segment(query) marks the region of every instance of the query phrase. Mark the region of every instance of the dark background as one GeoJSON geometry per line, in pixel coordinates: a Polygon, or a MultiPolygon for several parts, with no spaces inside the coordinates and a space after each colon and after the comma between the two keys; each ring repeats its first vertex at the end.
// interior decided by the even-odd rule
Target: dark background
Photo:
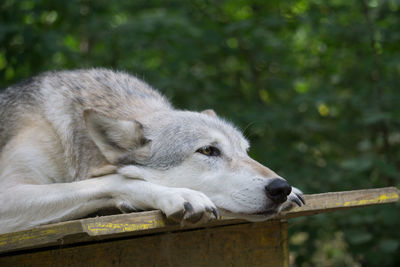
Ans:
{"type": "MultiPolygon", "coordinates": [[[[400,2],[396,0],[350,1],[346,0],[252,1],[225,0],[217,1],[156,1],[106,1],[2,0],[0,4],[0,87],[3,88],[19,80],[47,70],[83,68],[96,66],[128,71],[143,79],[167,95],[178,108],[199,110],[210,108],[239,126],[252,143],[251,156],[275,170],[306,193],[313,193],[400,185],[400,2]]],[[[290,226],[291,262],[298,266],[400,266],[400,204],[347,211],[292,220],[290,226]]]]}

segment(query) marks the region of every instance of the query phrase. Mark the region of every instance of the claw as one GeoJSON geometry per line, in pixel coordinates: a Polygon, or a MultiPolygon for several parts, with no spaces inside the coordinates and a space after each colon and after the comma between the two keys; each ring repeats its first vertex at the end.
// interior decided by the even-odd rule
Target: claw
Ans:
{"type": "Polygon", "coordinates": [[[189,202],[185,202],[184,204],[184,208],[186,212],[190,213],[194,212],[194,208],[193,207],[189,202]]]}
{"type": "Polygon", "coordinates": [[[219,219],[220,217],[218,210],[214,208],[212,208],[212,212],[216,219],[219,219]]]}
{"type": "Polygon", "coordinates": [[[206,211],[210,212],[214,215],[215,219],[219,219],[220,215],[219,217],[219,213],[217,209],[213,207],[208,207],[207,206],[206,211]]]}
{"type": "Polygon", "coordinates": [[[305,205],[306,203],[303,197],[301,196],[303,195],[297,194],[295,192],[295,194],[298,198],[298,200],[299,198],[301,202],[305,205]]]}
{"type": "Polygon", "coordinates": [[[290,201],[295,202],[300,208],[302,206],[302,202],[297,198],[290,199],[292,200],[290,201]]]}

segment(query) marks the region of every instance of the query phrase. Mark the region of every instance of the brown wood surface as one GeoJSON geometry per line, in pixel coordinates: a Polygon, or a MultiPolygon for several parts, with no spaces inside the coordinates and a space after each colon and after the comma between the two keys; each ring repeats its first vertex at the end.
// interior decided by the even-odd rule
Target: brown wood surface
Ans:
{"type": "Polygon", "coordinates": [[[17,255],[6,255],[0,258],[0,266],[97,266],[209,266],[269,266],[284,267],[288,266],[288,252],[286,235],[287,231],[287,223],[276,220],[259,223],[249,223],[223,226],[201,229],[194,229],[169,233],[163,233],[126,239],[118,239],[111,242],[101,242],[70,247],[58,248],[43,251],[29,252],[17,255]]]}
{"type": "Polygon", "coordinates": [[[284,218],[286,219],[303,216],[308,216],[321,213],[326,213],[339,210],[375,205],[397,202],[400,198],[400,191],[394,187],[387,187],[383,188],[369,189],[359,190],[355,190],[339,192],[331,192],[319,194],[305,195],[306,205],[301,207],[296,207],[287,212],[284,212],[276,218],[284,218]]]}
{"type": "MultiPolygon", "coordinates": [[[[89,242],[141,235],[184,230],[179,225],[169,223],[159,211],[144,212],[91,218],[72,221],[43,226],[28,230],[0,235],[0,254],[18,250],[74,244],[82,242],[89,242]]],[[[310,215],[344,209],[395,202],[399,199],[399,190],[393,187],[385,188],[337,192],[309,195],[305,195],[306,205],[302,207],[295,208],[276,217],[277,218],[290,218],[310,215]]],[[[194,227],[195,228],[210,228],[224,225],[241,224],[246,223],[243,221],[224,218],[220,220],[207,224],[194,227]]]]}

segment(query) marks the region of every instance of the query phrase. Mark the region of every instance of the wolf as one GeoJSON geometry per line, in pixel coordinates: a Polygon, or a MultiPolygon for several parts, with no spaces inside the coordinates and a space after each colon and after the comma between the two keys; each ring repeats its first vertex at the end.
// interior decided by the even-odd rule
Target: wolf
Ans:
{"type": "Polygon", "coordinates": [[[115,208],[122,212],[128,212],[159,209],[170,219],[186,224],[197,224],[229,215],[251,221],[264,220],[295,204],[302,206],[304,202],[301,191],[289,185],[287,181],[274,172],[248,156],[249,144],[240,131],[230,123],[220,118],[211,110],[196,112],[175,109],[164,96],[144,82],[127,73],[96,68],[96,69],[46,72],[5,89],[0,96],[0,233],[24,230],[40,225],[81,218],[102,209],[115,208]]]}

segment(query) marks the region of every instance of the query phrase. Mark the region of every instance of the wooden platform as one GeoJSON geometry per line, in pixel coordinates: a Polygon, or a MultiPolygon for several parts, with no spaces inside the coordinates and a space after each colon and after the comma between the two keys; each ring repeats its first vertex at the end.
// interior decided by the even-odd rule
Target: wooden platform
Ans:
{"type": "Polygon", "coordinates": [[[160,211],[154,211],[108,216],[84,219],[43,226],[24,231],[0,235],[0,266],[267,266],[288,266],[287,224],[286,219],[351,208],[395,202],[400,198],[399,190],[393,187],[386,188],[305,195],[307,205],[282,214],[272,220],[260,223],[250,223],[240,220],[226,218],[196,227],[183,228],[166,220],[160,211]]]}

